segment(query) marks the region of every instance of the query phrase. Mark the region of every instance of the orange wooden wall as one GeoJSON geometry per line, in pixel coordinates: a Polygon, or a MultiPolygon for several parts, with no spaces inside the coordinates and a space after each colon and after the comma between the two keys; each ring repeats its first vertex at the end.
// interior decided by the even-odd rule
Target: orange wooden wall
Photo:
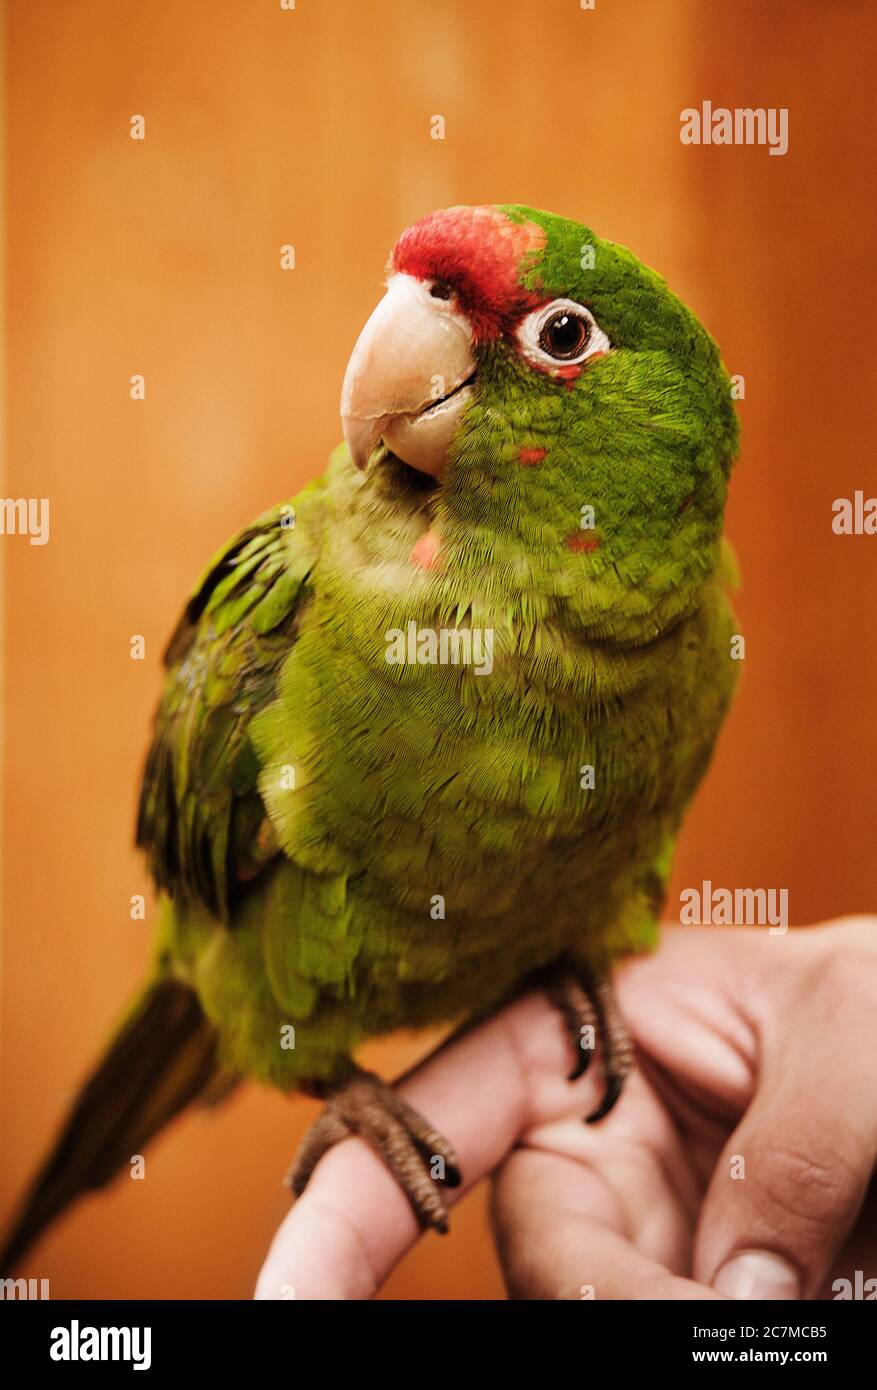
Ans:
{"type": "MultiPolygon", "coordinates": [[[[875,254],[868,162],[873,144],[873,10],[865,0],[597,0],[593,13],[568,0],[302,0],[288,13],[274,0],[52,1],[7,5],[8,339],[9,450],[4,494],[51,498],[51,543],[40,548],[6,536],[4,935],[2,1165],[5,1210],[146,960],[149,925],[128,920],[129,895],[148,888],[131,840],[136,782],[159,686],[160,651],[191,582],[212,550],[244,521],[315,474],[338,437],[338,393],[347,353],[379,290],[385,256],[399,229],[432,207],[458,202],[523,201],[581,218],[660,269],[720,340],[730,371],[744,374],[743,449],[728,517],[746,581],[738,604],[747,644],[743,686],[712,771],[685,829],[675,883],[788,887],[794,921],[877,905],[875,695],[877,691],[877,538],[833,535],[832,499],[877,491],[874,460],[875,254]],[[679,111],[710,97],[714,105],[788,107],[790,151],[779,159],[762,147],[683,147],[679,111]],[[296,245],[296,270],[279,270],[281,244],[296,245]],[[147,661],[128,658],[133,633],[146,636],[147,661]],[[146,401],[129,399],[131,374],[145,374],[146,401]],[[146,141],[129,139],[131,115],[146,117],[146,141]],[[445,115],[446,140],[430,140],[431,115],[445,115]]],[[[287,1203],[278,1182],[313,1105],[250,1089],[217,1115],[194,1114],[149,1152],[145,1183],[126,1182],[78,1209],[34,1253],[27,1272],[51,1279],[52,1296],[247,1297],[269,1238],[287,1203]]],[[[429,1237],[395,1274],[387,1291],[400,1297],[491,1296],[500,1290],[479,1194],[458,1213],[450,1238],[429,1237]]],[[[392,1073],[424,1043],[382,1043],[370,1056],[392,1073]]]]}

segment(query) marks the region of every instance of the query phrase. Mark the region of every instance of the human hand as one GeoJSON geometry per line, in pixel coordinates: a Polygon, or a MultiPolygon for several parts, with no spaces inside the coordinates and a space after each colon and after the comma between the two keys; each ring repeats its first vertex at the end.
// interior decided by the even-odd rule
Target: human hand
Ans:
{"type": "MultiPolygon", "coordinates": [[[[601,1094],[595,1065],[577,1083],[568,1083],[569,1047],[559,1016],[541,992],[528,995],[449,1043],[402,1082],[399,1089],[452,1142],[459,1156],[465,1186],[446,1195],[451,1202],[489,1173],[494,1177],[494,1229],[512,1297],[628,1299],[817,1298],[834,1270],[850,1279],[866,1259],[877,1276],[874,1211],[862,1212],[877,1154],[877,1102],[872,1073],[877,991],[877,920],[862,916],[773,937],[756,929],[666,928],[657,953],[627,961],[615,973],[618,1000],[637,1045],[638,1063],[614,1112],[594,1127],[581,1122],[601,1094]]],[[[360,1139],[348,1139],[328,1152],[279,1230],[258,1280],[257,1298],[370,1298],[420,1232],[412,1210],[384,1165],[360,1139]]]]}

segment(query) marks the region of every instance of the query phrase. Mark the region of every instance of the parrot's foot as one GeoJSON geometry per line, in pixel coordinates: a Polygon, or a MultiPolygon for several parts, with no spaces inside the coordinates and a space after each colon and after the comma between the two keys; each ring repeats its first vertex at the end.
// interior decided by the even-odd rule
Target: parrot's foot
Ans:
{"type": "Polygon", "coordinates": [[[602,1101],[586,1118],[586,1123],[593,1123],[605,1117],[617,1102],[633,1062],[633,1045],[618,1005],[609,975],[577,967],[563,966],[554,973],[548,983],[549,997],[562,1014],[576,1053],[576,1060],[568,1079],[574,1081],[584,1074],[593,1057],[595,1041],[600,1041],[605,1089],[602,1101]]]}
{"type": "Polygon", "coordinates": [[[439,1183],[455,1189],[461,1181],[457,1158],[449,1143],[388,1085],[374,1074],[358,1069],[350,1079],[325,1091],[326,1108],[306,1133],[286,1180],[297,1197],[303,1193],[319,1160],[335,1143],[356,1133],[380,1156],[408,1199],[422,1227],[448,1231],[447,1211],[439,1183]]]}

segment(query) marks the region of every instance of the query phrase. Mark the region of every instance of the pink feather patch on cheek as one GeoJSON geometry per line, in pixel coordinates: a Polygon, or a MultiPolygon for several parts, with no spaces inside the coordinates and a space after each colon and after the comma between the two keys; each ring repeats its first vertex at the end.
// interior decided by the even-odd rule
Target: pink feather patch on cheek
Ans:
{"type": "Polygon", "coordinates": [[[568,389],[571,389],[582,373],[582,364],[569,364],[553,370],[552,375],[557,379],[566,383],[568,389]]]}
{"type": "Polygon", "coordinates": [[[409,559],[409,563],[416,567],[429,571],[438,568],[441,545],[441,537],[435,530],[429,530],[423,534],[413,547],[409,559]]]}
{"type": "Polygon", "coordinates": [[[522,448],[519,451],[519,463],[524,466],[535,466],[541,463],[546,456],[547,450],[543,448],[522,448]]]}
{"type": "Polygon", "coordinates": [[[552,370],[551,374],[556,379],[564,382],[568,390],[572,390],[576,382],[585,370],[589,368],[592,364],[607,356],[606,352],[601,350],[594,353],[583,362],[567,364],[552,370]]]}
{"type": "Polygon", "coordinates": [[[575,553],[590,553],[599,549],[601,545],[601,539],[596,536],[590,536],[580,530],[569,535],[566,539],[565,544],[568,550],[575,553]]]}

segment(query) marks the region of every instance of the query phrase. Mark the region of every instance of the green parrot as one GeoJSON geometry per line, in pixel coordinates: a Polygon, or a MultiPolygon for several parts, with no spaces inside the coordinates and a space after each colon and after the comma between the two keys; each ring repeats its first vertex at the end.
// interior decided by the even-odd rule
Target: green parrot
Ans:
{"type": "Polygon", "coordinates": [[[190,1100],[216,1098],[243,1076],[324,1097],[327,1107],[303,1141],[290,1183],[299,1194],[328,1146],[357,1132],[389,1165],[423,1226],[446,1229],[445,1189],[461,1178],[451,1145],[389,1087],[352,1060],[361,1040],[392,1030],[472,1019],[537,979],[548,988],[569,1028],[577,1077],[594,1054],[582,1039],[598,1036],[604,1099],[588,1120],[599,1120],[617,1100],[633,1054],[610,984],[614,958],[653,947],[680,818],[706,768],[735,683],[723,509],[738,435],[729,382],[715,344],[689,310],[633,254],[574,221],[523,206],[470,206],[431,213],[404,231],[390,255],[386,292],[356,342],[342,387],[343,443],[320,478],[249,525],[216,555],[194,590],[166,653],[167,675],[142,785],[137,836],[162,899],[152,974],[77,1101],[11,1232],[4,1267],[80,1192],[102,1185],[190,1100]]]}

